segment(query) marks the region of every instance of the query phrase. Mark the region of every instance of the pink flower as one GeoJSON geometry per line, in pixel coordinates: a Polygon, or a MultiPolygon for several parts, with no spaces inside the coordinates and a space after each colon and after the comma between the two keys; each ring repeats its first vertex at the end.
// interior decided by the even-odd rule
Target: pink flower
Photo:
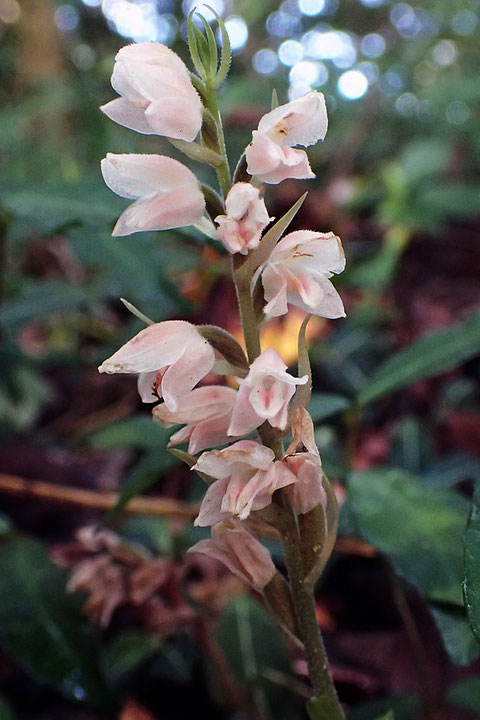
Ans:
{"type": "Polygon", "coordinates": [[[253,441],[242,440],[220,451],[214,450],[202,454],[193,469],[217,479],[209,487],[202,501],[199,514],[195,521],[195,525],[200,526],[212,525],[234,515],[244,520],[252,511],[261,509],[270,504],[273,492],[295,481],[295,476],[279,461],[274,461],[274,454],[272,450],[253,441]]]}
{"type": "Polygon", "coordinates": [[[342,301],[329,279],[333,273],[341,273],[345,267],[345,257],[340,239],[331,232],[326,234],[304,230],[293,232],[284,237],[275,247],[262,273],[262,280],[266,305],[263,312],[270,316],[278,316],[288,313],[288,302],[310,313],[328,318],[344,317],[345,313],[342,301]]]}
{"type": "Polygon", "coordinates": [[[283,430],[287,427],[288,415],[288,405],[295,392],[296,386],[304,384],[309,380],[307,374],[301,378],[295,378],[287,372],[287,366],[274,349],[267,349],[251,364],[249,372],[246,378],[239,381],[240,385],[228,432],[231,436],[244,436],[267,421],[273,426],[283,430]]]}
{"type": "Polygon", "coordinates": [[[320,504],[325,511],[327,500],[323,483],[324,474],[321,465],[321,461],[314,437],[314,426],[310,415],[306,409],[300,407],[295,411],[292,423],[292,440],[285,456],[282,461],[287,468],[295,475],[296,479],[285,491],[293,508],[300,514],[305,514],[320,504]]]}
{"type": "Polygon", "coordinates": [[[169,157],[157,155],[117,154],[109,153],[101,163],[102,174],[105,182],[112,191],[123,197],[136,200],[121,215],[113,231],[113,236],[123,236],[142,231],[170,229],[197,223],[202,218],[205,208],[205,200],[195,175],[181,163],[169,157]]]}
{"type": "Polygon", "coordinates": [[[261,544],[257,538],[247,526],[236,518],[231,518],[215,525],[211,532],[211,539],[201,540],[187,551],[200,553],[211,557],[225,565],[230,571],[260,591],[271,581],[276,571],[269,551],[261,544]]]}
{"type": "Polygon", "coordinates": [[[272,218],[268,216],[264,201],[260,194],[259,190],[248,183],[241,182],[233,185],[226,198],[226,215],[221,215],[215,218],[215,222],[218,223],[217,235],[229,252],[247,254],[249,250],[258,246],[262,231],[272,218]]]}
{"type": "Polygon", "coordinates": [[[185,321],[166,321],[151,325],[141,331],[104,362],[99,368],[100,373],[134,373],[138,375],[138,390],[143,402],[152,403],[163,397],[168,408],[173,411],[177,409],[180,398],[188,394],[200,380],[212,370],[215,360],[215,354],[213,348],[199,333],[195,326],[185,321]]]}
{"type": "Polygon", "coordinates": [[[306,151],[291,149],[296,145],[310,146],[326,136],[328,123],[326,107],[323,94],[313,91],[303,97],[276,108],[262,117],[258,126],[258,130],[253,132],[252,143],[246,148],[247,171],[258,178],[261,182],[276,184],[287,178],[306,179],[315,177],[310,167],[306,151]]]}
{"type": "Polygon", "coordinates": [[[156,134],[186,141],[194,141],[202,125],[202,103],[190,80],[188,69],[180,58],[170,49],[159,43],[146,43],[126,45],[116,55],[111,84],[121,97],[113,100],[100,108],[112,120],[124,126],[143,134],[156,134]]]}
{"type": "Polygon", "coordinates": [[[230,388],[222,386],[203,386],[195,389],[180,400],[177,410],[172,412],[165,403],[156,406],[153,410],[153,418],[165,427],[169,427],[176,424],[187,423],[184,427],[172,435],[169,442],[169,446],[174,446],[189,441],[188,453],[195,454],[206,448],[222,445],[230,441],[227,431],[236,397],[237,392],[230,388]]]}

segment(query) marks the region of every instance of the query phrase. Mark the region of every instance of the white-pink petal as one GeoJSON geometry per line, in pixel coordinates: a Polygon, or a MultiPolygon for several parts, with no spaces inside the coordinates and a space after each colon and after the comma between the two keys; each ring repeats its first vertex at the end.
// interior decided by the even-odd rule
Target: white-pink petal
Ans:
{"type": "Polygon", "coordinates": [[[146,134],[157,134],[190,142],[194,140],[202,126],[202,104],[199,96],[192,84],[186,67],[181,59],[170,49],[159,43],[140,43],[123,47],[117,54],[111,82],[113,87],[122,98],[122,104],[113,105],[109,103],[101,108],[109,117],[120,124],[146,134]]]}

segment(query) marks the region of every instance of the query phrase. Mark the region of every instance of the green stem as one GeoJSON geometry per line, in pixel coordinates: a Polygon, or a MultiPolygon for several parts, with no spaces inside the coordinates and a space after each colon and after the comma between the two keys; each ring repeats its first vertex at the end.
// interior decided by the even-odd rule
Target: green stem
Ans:
{"type": "Polygon", "coordinates": [[[237,271],[238,257],[232,255],[232,272],[235,285],[242,326],[248,358],[250,364],[261,354],[261,348],[259,330],[256,318],[251,289],[250,284],[250,278],[240,277],[237,271]]]}
{"type": "Polygon", "coordinates": [[[227,155],[222,122],[218,106],[216,91],[207,80],[206,85],[205,96],[207,107],[211,113],[215,123],[220,154],[223,159],[222,165],[216,167],[216,171],[221,190],[225,199],[231,187],[231,178],[227,155]]]}
{"type": "Polygon", "coordinates": [[[333,682],[323,640],[316,616],[314,599],[312,589],[305,583],[302,553],[299,533],[292,510],[290,508],[291,518],[290,528],[284,533],[282,540],[301,641],[303,642],[311,683],[316,697],[325,702],[325,705],[335,711],[335,717],[345,718],[333,682]]]}

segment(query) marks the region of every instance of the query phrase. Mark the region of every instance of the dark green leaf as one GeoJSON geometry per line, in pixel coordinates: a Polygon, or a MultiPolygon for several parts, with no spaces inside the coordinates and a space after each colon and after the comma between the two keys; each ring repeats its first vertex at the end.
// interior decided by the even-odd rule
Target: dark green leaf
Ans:
{"type": "Polygon", "coordinates": [[[154,636],[132,631],[124,634],[114,640],[106,650],[103,656],[103,664],[105,668],[105,673],[111,683],[114,685],[125,682],[126,678],[137,670],[152,657],[159,652],[162,644],[162,640],[154,636]]]}
{"type": "Polygon", "coordinates": [[[15,720],[16,716],[14,714],[12,709],[10,705],[4,698],[0,696],[0,720],[15,720]]]}
{"type": "Polygon", "coordinates": [[[452,327],[430,333],[406,348],[400,351],[391,357],[376,370],[358,395],[358,401],[360,405],[365,405],[384,396],[424,379],[449,371],[458,365],[480,353],[480,312],[474,312],[464,321],[452,327]]]}
{"type": "Polygon", "coordinates": [[[416,720],[420,718],[421,708],[421,703],[419,699],[412,695],[403,694],[405,695],[398,695],[381,700],[377,700],[357,708],[351,710],[348,720],[370,720],[384,717],[393,712],[395,720],[416,720]]]}
{"type": "Polygon", "coordinates": [[[451,490],[426,487],[417,479],[398,470],[379,469],[352,475],[349,484],[351,509],[355,525],[364,539],[372,544],[388,557],[397,572],[417,587],[422,594],[433,601],[463,606],[462,593],[462,554],[461,539],[467,519],[468,503],[458,494],[451,490]]]}
{"type": "Polygon", "coordinates": [[[350,405],[349,399],[342,395],[331,393],[314,392],[311,397],[310,403],[308,409],[314,423],[320,422],[346,410],[350,405]]]}
{"type": "Polygon", "coordinates": [[[89,436],[89,443],[96,448],[102,448],[111,450],[125,448],[134,448],[139,450],[156,449],[161,448],[166,446],[170,433],[165,429],[153,422],[150,415],[136,415],[131,417],[125,418],[117,421],[96,431],[89,436]]]}
{"type": "Polygon", "coordinates": [[[480,677],[472,677],[461,681],[460,681],[448,689],[447,694],[448,701],[457,706],[478,714],[480,706],[480,677]]]}
{"type": "Polygon", "coordinates": [[[467,619],[465,609],[457,606],[436,605],[430,604],[430,609],[442,638],[445,647],[453,663],[459,666],[468,665],[474,661],[480,653],[480,646],[473,635],[467,619]]]}
{"type": "Polygon", "coordinates": [[[9,651],[32,675],[56,688],[68,697],[107,707],[111,705],[112,701],[99,669],[97,645],[75,599],[65,593],[65,573],[52,563],[39,543],[23,538],[9,540],[0,551],[0,631],[2,639],[9,651]]]}
{"type": "Polygon", "coordinates": [[[327,700],[315,697],[308,701],[306,705],[308,714],[311,720],[344,720],[344,716],[342,712],[340,712],[336,706],[327,700]]]}
{"type": "Polygon", "coordinates": [[[467,527],[463,537],[465,569],[464,591],[465,603],[471,627],[478,641],[480,642],[480,484],[477,485],[472,504],[471,512],[467,527]]]}
{"type": "Polygon", "coordinates": [[[239,596],[229,604],[216,630],[215,638],[228,663],[229,667],[240,686],[248,689],[261,713],[279,720],[294,720],[300,708],[299,700],[286,689],[291,677],[289,656],[280,631],[277,625],[258,603],[248,596],[239,596]]]}

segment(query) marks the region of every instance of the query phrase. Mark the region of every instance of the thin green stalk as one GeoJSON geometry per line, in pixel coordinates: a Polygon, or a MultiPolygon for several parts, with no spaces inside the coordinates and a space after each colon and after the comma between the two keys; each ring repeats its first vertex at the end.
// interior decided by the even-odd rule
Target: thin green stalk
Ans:
{"type": "Polygon", "coordinates": [[[283,534],[282,539],[284,551],[300,636],[303,643],[312,686],[316,697],[325,701],[327,705],[335,709],[337,718],[345,718],[334,686],[323,640],[316,616],[314,599],[312,589],[305,583],[303,563],[299,533],[292,510],[290,509],[291,521],[289,530],[283,534]]]}
{"type": "Polygon", "coordinates": [[[256,318],[250,284],[250,278],[240,278],[237,272],[237,260],[235,256],[232,256],[232,272],[235,285],[245,343],[248,359],[250,364],[261,354],[261,348],[259,330],[256,318]]]}
{"type": "Polygon", "coordinates": [[[225,199],[231,187],[231,178],[225,142],[222,122],[218,106],[216,90],[211,85],[208,81],[206,83],[205,96],[207,107],[210,111],[213,117],[215,124],[220,154],[223,158],[223,162],[216,170],[217,175],[223,196],[225,199]]]}

